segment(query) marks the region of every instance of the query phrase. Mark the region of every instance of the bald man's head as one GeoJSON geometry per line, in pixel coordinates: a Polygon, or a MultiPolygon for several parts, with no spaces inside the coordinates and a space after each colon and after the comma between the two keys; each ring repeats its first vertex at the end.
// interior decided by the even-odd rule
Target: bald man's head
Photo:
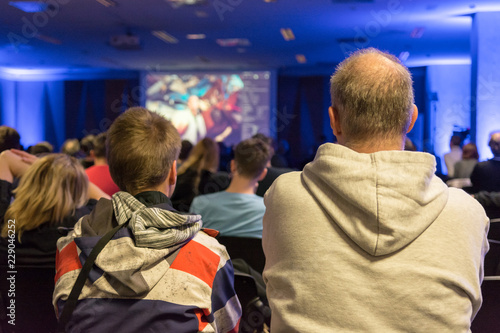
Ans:
{"type": "Polygon", "coordinates": [[[368,48],[355,53],[338,65],[337,69],[331,79],[331,91],[332,105],[338,114],[341,127],[346,140],[354,144],[359,143],[363,144],[369,140],[378,139],[390,139],[396,137],[403,137],[408,130],[412,115],[414,99],[411,74],[406,67],[402,65],[396,57],[373,48],[368,48]]]}
{"type": "Polygon", "coordinates": [[[499,131],[491,134],[489,144],[490,148],[492,152],[495,157],[500,157],[500,131],[499,131]]]}

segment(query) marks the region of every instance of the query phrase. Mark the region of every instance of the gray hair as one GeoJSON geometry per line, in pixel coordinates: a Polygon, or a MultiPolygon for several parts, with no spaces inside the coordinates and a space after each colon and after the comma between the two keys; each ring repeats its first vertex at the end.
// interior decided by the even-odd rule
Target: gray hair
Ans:
{"type": "Polygon", "coordinates": [[[331,79],[331,90],[332,106],[337,110],[340,124],[346,140],[355,143],[365,142],[372,138],[387,139],[406,134],[410,124],[414,100],[412,81],[411,75],[407,68],[394,56],[373,48],[368,48],[356,52],[339,64],[331,79]]]}

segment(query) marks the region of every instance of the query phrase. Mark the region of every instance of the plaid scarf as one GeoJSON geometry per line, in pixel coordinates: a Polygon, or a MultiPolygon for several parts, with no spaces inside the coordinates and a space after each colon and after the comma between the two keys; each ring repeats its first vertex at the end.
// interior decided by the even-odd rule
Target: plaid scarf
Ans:
{"type": "Polygon", "coordinates": [[[193,238],[202,226],[201,215],[184,215],[159,208],[146,206],[129,193],[119,191],[112,196],[112,202],[115,215],[119,224],[123,224],[130,219],[128,228],[131,230],[135,237],[135,243],[137,247],[143,247],[159,249],[173,246],[184,242],[193,238]]]}

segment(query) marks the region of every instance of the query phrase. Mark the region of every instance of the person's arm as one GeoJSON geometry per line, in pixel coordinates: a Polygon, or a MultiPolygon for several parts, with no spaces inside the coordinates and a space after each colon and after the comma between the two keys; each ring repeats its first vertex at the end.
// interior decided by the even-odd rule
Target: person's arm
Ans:
{"type": "Polygon", "coordinates": [[[496,207],[500,208],[500,192],[491,192],[481,191],[481,192],[474,194],[473,197],[484,207],[496,207]]]}
{"type": "Polygon", "coordinates": [[[102,190],[96,185],[89,181],[88,191],[88,195],[89,199],[93,199],[98,200],[101,198],[111,199],[111,197],[106,193],[102,190]]]}
{"type": "Polygon", "coordinates": [[[34,156],[27,153],[16,150],[5,150],[0,155],[0,179],[4,180],[10,183],[13,183],[14,178],[18,178],[22,176],[33,162],[36,160],[36,156],[33,160],[34,156]]]}

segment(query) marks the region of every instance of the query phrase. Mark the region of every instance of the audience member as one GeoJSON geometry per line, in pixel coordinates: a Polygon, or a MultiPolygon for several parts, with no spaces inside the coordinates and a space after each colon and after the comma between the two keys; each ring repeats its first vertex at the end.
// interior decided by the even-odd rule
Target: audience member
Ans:
{"type": "Polygon", "coordinates": [[[195,196],[203,194],[218,192],[226,189],[229,185],[229,178],[227,173],[223,172],[218,172],[219,160],[219,146],[212,138],[204,138],[194,146],[187,160],[179,167],[177,183],[175,190],[172,196],[172,201],[174,208],[183,212],[187,212],[195,196]]]}
{"type": "Polygon", "coordinates": [[[43,141],[36,144],[37,145],[30,146],[27,150],[28,153],[37,156],[48,154],[53,152],[55,150],[54,149],[53,145],[46,141],[43,141]]]}
{"type": "Polygon", "coordinates": [[[21,151],[7,150],[0,154],[0,218],[2,222],[0,244],[0,266],[3,271],[14,271],[16,288],[14,297],[8,291],[10,287],[0,281],[2,300],[15,299],[16,303],[15,326],[11,326],[17,332],[55,332],[57,322],[51,302],[54,285],[54,276],[57,240],[66,234],[81,216],[88,214],[95,204],[95,200],[88,201],[87,197],[96,198],[103,192],[95,192],[95,186],[89,186],[84,170],[76,159],[63,154],[49,154],[37,160],[36,157],[21,151]],[[12,183],[14,177],[20,177],[19,186],[14,191],[12,183]],[[13,256],[11,250],[15,251],[13,256]]]}
{"type": "Polygon", "coordinates": [[[89,181],[93,183],[110,196],[119,191],[119,187],[115,184],[112,178],[109,170],[109,166],[107,162],[106,153],[106,133],[101,133],[94,138],[93,148],[90,153],[94,161],[94,165],[86,169],[85,171],[89,179],[89,181]]]}
{"type": "Polygon", "coordinates": [[[475,166],[478,162],[479,157],[477,147],[474,143],[469,143],[463,147],[462,154],[462,159],[455,164],[454,169],[454,178],[469,178],[475,166]]]}
{"type": "Polygon", "coordinates": [[[91,134],[90,134],[86,136],[80,141],[81,151],[84,156],[80,160],[84,168],[86,169],[94,165],[94,160],[90,152],[94,149],[94,145],[95,135],[91,134]]]}
{"type": "Polygon", "coordinates": [[[100,253],[79,297],[78,302],[69,322],[65,326],[66,332],[238,332],[237,325],[241,315],[241,308],[233,287],[233,269],[225,248],[206,232],[201,229],[203,223],[198,215],[180,214],[172,206],[169,198],[176,184],[176,161],[181,145],[180,137],[173,125],[164,118],[143,108],[135,107],[128,110],[117,118],[107,132],[107,155],[111,175],[122,191],[115,194],[111,200],[100,200],[92,213],[79,221],[68,236],[59,240],[56,281],[53,303],[61,317],[69,294],[88,255],[100,238],[122,225],[127,227],[117,232],[100,253]]]}
{"type": "Polygon", "coordinates": [[[462,155],[461,143],[462,141],[461,137],[457,135],[453,135],[450,140],[450,152],[444,155],[444,159],[446,167],[448,171],[448,177],[451,178],[455,177],[454,172],[454,167],[457,162],[461,159],[462,155]]]}
{"type": "Polygon", "coordinates": [[[473,197],[482,205],[486,212],[489,218],[493,219],[494,218],[500,218],[500,192],[491,192],[481,191],[481,192],[473,194],[473,197]]]}
{"type": "MultiPolygon", "coordinates": [[[[15,228],[16,238],[21,242],[16,245],[16,264],[37,265],[46,267],[55,266],[56,240],[63,235],[61,227],[72,228],[79,218],[89,213],[95,204],[95,200],[88,203],[89,194],[95,199],[101,197],[95,192],[89,192],[88,180],[83,169],[75,159],[63,154],[50,154],[39,159],[25,152],[8,150],[3,152],[0,156],[0,184],[1,188],[0,209],[0,218],[4,221],[16,219],[15,228]],[[19,185],[16,189],[11,188],[14,177],[21,177],[19,185]],[[11,202],[15,193],[15,200],[11,202]]],[[[2,237],[7,237],[11,235],[8,224],[3,222],[2,231],[2,237]]],[[[2,238],[0,245],[2,252],[7,250],[7,238],[2,238]]],[[[7,259],[2,256],[2,263],[7,259]]]]}
{"type": "Polygon", "coordinates": [[[81,150],[80,152],[81,147],[79,142],[78,139],[67,139],[63,144],[61,148],[61,153],[74,157],[79,158],[81,150]]]}
{"type": "Polygon", "coordinates": [[[489,144],[491,150],[494,156],[493,158],[487,161],[477,163],[472,172],[470,177],[472,184],[472,193],[476,193],[481,191],[494,192],[500,192],[500,131],[491,134],[489,144]]]}
{"type": "Polygon", "coordinates": [[[181,145],[181,149],[179,155],[178,161],[177,162],[177,166],[180,167],[185,161],[188,157],[193,147],[193,145],[190,141],[186,140],[182,140],[181,145]]]}
{"type": "Polygon", "coordinates": [[[0,152],[3,152],[4,150],[13,149],[21,149],[20,138],[20,136],[18,132],[13,128],[3,125],[1,126],[0,127],[0,152]]]}
{"type": "Polygon", "coordinates": [[[234,150],[234,158],[231,162],[231,181],[229,186],[225,191],[208,194],[195,197],[190,208],[190,212],[202,215],[204,226],[220,231],[222,236],[253,238],[262,238],[262,219],[265,209],[262,197],[255,195],[258,181],[263,179],[267,172],[266,167],[270,160],[270,147],[263,141],[254,138],[245,140],[239,143],[234,150]]]}
{"type": "Polygon", "coordinates": [[[396,57],[372,48],[356,52],[338,66],[331,80],[332,105],[329,109],[330,123],[339,144],[326,143],[319,148],[315,160],[306,166],[303,171],[284,174],[275,181],[264,198],[266,209],[262,241],[266,259],[264,278],[272,311],[271,332],[330,332],[335,331],[370,332],[469,332],[471,322],[481,305],[481,284],[483,272],[483,259],[488,247],[487,237],[488,220],[481,206],[462,190],[448,188],[434,173],[435,160],[430,154],[403,151],[405,135],[415,123],[418,113],[414,103],[411,75],[396,57]]]}

